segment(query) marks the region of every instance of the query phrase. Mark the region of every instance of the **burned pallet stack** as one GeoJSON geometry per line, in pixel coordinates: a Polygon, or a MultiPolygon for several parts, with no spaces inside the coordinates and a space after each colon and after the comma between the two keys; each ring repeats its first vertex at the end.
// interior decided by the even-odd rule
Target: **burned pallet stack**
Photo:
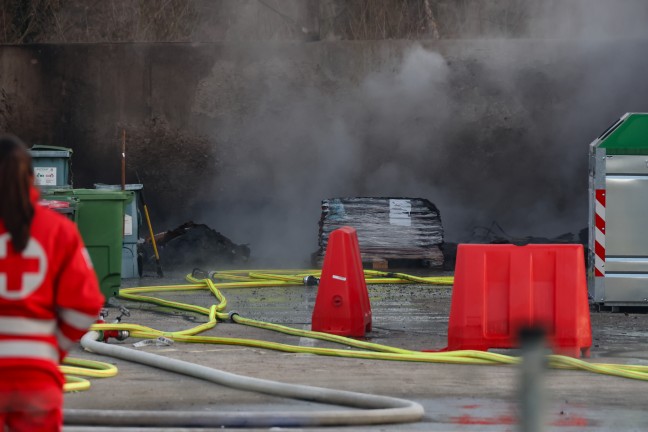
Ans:
{"type": "Polygon", "coordinates": [[[322,200],[322,212],[319,224],[319,249],[313,256],[314,265],[321,266],[331,232],[343,226],[350,226],[356,229],[363,263],[374,268],[383,268],[414,265],[428,267],[441,267],[443,263],[443,255],[439,246],[443,243],[443,229],[439,211],[436,206],[426,199],[412,198],[356,197],[352,198],[335,198],[322,200]]]}

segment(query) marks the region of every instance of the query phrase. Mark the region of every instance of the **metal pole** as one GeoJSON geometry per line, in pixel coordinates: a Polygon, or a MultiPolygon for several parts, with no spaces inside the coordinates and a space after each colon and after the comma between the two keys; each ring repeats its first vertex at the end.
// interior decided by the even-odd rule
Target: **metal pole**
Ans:
{"type": "Polygon", "coordinates": [[[543,328],[539,327],[524,328],[520,332],[520,339],[522,350],[522,358],[519,402],[520,400],[519,413],[520,417],[519,422],[521,432],[540,432],[545,430],[544,423],[544,375],[546,368],[545,345],[545,332],[543,328]]]}

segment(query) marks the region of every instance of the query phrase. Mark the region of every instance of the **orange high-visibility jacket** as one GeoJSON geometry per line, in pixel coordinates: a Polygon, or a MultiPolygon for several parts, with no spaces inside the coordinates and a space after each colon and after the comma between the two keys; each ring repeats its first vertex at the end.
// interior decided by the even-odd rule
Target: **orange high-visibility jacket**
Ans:
{"type": "Polygon", "coordinates": [[[0,370],[11,367],[34,368],[51,371],[62,383],[62,377],[58,370],[58,365],[68,351],[96,320],[104,301],[87,251],[74,223],[61,214],[38,205],[38,192],[33,188],[31,196],[35,211],[28,244],[20,255],[14,251],[10,235],[0,219],[0,370]]]}

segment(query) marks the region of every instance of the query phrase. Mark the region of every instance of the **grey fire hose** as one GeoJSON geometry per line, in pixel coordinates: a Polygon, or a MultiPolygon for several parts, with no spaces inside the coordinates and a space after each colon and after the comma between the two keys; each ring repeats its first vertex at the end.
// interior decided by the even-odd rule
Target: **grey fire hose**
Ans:
{"type": "Polygon", "coordinates": [[[235,389],[256,392],[276,396],[348,407],[359,408],[358,410],[331,410],[315,412],[293,411],[267,412],[227,412],[157,411],[111,410],[91,410],[65,409],[64,414],[64,422],[68,425],[134,426],[233,427],[286,427],[362,425],[405,423],[419,421],[424,415],[424,408],[419,403],[392,397],[380,396],[301,385],[290,384],[238,375],[187,362],[97,341],[99,334],[95,331],[90,331],[82,338],[81,345],[88,351],[142,364],[173,372],[198,378],[235,389]]]}

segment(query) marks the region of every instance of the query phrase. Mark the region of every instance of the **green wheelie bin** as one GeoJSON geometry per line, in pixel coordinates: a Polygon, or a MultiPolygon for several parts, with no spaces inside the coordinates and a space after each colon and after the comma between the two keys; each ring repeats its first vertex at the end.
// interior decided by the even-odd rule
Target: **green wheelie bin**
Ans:
{"type": "Polygon", "coordinates": [[[122,241],[124,230],[124,210],[126,205],[132,201],[134,192],[128,191],[114,191],[94,189],[54,189],[43,192],[43,199],[55,199],[62,196],[74,198],[77,202],[75,218],[80,232],[90,256],[101,287],[102,292],[107,299],[118,294],[121,284],[122,258],[122,241]]]}

